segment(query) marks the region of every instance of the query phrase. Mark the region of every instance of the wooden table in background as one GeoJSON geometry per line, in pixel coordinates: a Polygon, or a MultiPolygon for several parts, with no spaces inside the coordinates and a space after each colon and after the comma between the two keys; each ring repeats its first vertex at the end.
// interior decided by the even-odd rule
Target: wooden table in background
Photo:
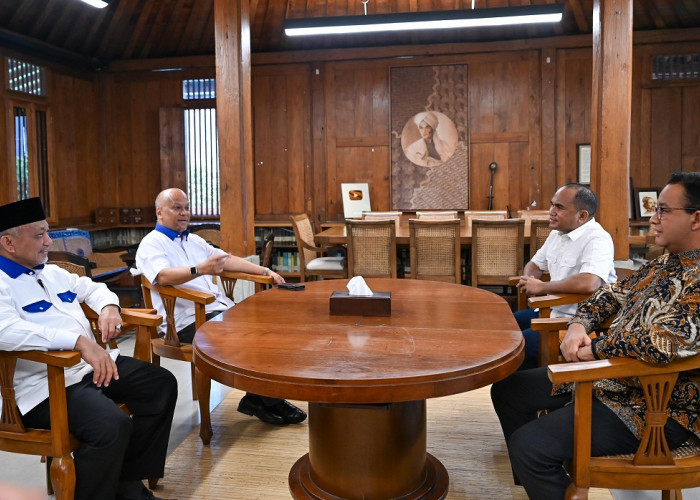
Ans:
{"type": "MultiPolygon", "coordinates": [[[[315,239],[317,243],[325,246],[340,245],[345,245],[347,241],[346,229],[344,224],[338,224],[327,228],[315,235],[315,239]]],[[[653,234],[650,234],[647,228],[634,227],[630,227],[629,232],[629,245],[646,245],[653,244],[653,234]]],[[[407,221],[402,220],[396,235],[396,241],[398,245],[404,245],[408,246],[410,243],[409,226],[407,221]]],[[[471,228],[462,219],[460,237],[462,247],[469,247],[471,244],[472,233],[471,228]]],[[[529,241],[530,233],[530,221],[526,219],[524,234],[526,243],[529,241]]]]}
{"type": "Polygon", "coordinates": [[[430,499],[445,498],[450,478],[439,460],[426,452],[426,399],[469,391],[496,382],[516,370],[523,358],[523,337],[505,300],[487,291],[453,284],[409,280],[367,279],[372,290],[391,292],[392,317],[330,316],[329,298],[333,290],[345,290],[347,280],[307,282],[305,291],[271,289],[254,295],[198,329],[193,346],[202,422],[200,434],[206,444],[212,436],[209,411],[210,379],[242,390],[268,396],[309,401],[309,453],[300,458],[289,473],[290,490],[295,498],[430,499]]]}

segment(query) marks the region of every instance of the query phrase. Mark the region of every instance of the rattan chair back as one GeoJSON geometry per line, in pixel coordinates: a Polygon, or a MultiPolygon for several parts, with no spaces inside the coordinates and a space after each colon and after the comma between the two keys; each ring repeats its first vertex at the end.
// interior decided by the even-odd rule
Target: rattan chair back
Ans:
{"type": "Polygon", "coordinates": [[[390,219],[395,221],[395,229],[398,234],[400,224],[401,212],[399,211],[389,211],[387,212],[363,212],[362,216],[363,220],[385,220],[390,219]]]}
{"type": "Polygon", "coordinates": [[[524,255],[524,219],[493,220],[473,219],[472,224],[472,286],[487,285],[508,285],[511,277],[522,274],[524,255]]]}
{"type": "Polygon", "coordinates": [[[549,225],[549,220],[533,219],[530,223],[530,235],[529,244],[530,250],[529,255],[530,253],[530,260],[542,246],[551,232],[549,225]]]}
{"type": "Polygon", "coordinates": [[[409,220],[411,278],[416,279],[461,283],[461,270],[460,219],[450,220],[409,220]]]}
{"type": "Polygon", "coordinates": [[[395,221],[389,220],[346,220],[348,261],[348,276],[379,277],[397,278],[397,271],[395,221]]]}
{"type": "Polygon", "coordinates": [[[490,211],[465,211],[464,213],[467,230],[469,233],[471,230],[472,222],[475,218],[493,220],[503,220],[507,218],[507,213],[505,210],[501,211],[494,210],[490,211]]]}
{"type": "Polygon", "coordinates": [[[72,273],[82,276],[92,277],[90,266],[90,261],[86,258],[70,252],[60,251],[49,251],[47,263],[56,265],[72,273]]]}
{"type": "Polygon", "coordinates": [[[344,257],[320,257],[327,249],[315,245],[314,231],[311,221],[306,213],[289,216],[294,229],[299,257],[300,275],[300,279],[303,283],[307,277],[338,278],[344,278],[347,276],[346,267],[346,261],[344,257]]]}

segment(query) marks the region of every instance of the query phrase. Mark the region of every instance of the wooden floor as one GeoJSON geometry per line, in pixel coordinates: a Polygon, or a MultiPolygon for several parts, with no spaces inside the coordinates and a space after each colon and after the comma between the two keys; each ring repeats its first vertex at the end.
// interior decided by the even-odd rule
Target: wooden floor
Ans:
{"type": "MultiPolygon", "coordinates": [[[[236,407],[242,393],[234,389],[212,413],[213,437],[210,446],[202,446],[197,428],[168,457],[165,475],[155,493],[165,498],[192,499],[238,499],[242,500],[263,499],[291,499],[287,484],[288,471],[297,459],[308,451],[308,423],[280,428],[267,425],[237,412],[236,407]]],[[[450,488],[447,498],[451,500],[472,499],[527,499],[523,488],[513,485],[504,440],[489,398],[489,387],[472,392],[428,401],[428,451],[442,461],[450,474],[450,488]]],[[[589,498],[593,500],[612,499],[609,490],[591,490],[589,498]]],[[[299,406],[305,409],[306,403],[298,402],[299,406]]]]}

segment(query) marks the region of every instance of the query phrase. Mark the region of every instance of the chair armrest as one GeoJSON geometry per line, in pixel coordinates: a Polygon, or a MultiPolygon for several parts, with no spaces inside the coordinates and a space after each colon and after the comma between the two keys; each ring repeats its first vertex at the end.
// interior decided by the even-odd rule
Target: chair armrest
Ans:
{"type": "Polygon", "coordinates": [[[531,324],[530,328],[535,331],[541,332],[552,331],[557,332],[560,330],[566,330],[568,323],[571,319],[571,317],[565,316],[566,317],[548,318],[535,318],[531,320],[531,324]]]}
{"type": "Polygon", "coordinates": [[[257,275],[241,272],[224,271],[218,276],[222,279],[241,280],[249,281],[262,284],[271,285],[274,283],[274,279],[270,276],[257,275]]]}
{"type": "Polygon", "coordinates": [[[599,380],[611,378],[636,377],[651,375],[659,375],[692,370],[700,368],[700,355],[679,359],[667,364],[651,364],[634,358],[614,358],[584,362],[555,364],[548,367],[548,376],[553,383],[582,382],[599,380]]]}
{"type": "Polygon", "coordinates": [[[80,362],[81,358],[80,352],[72,350],[64,350],[60,351],[56,350],[49,351],[32,350],[28,351],[0,351],[0,357],[24,359],[41,363],[51,366],[62,368],[73,366],[80,362]]]}
{"type": "Polygon", "coordinates": [[[161,296],[165,295],[171,297],[180,298],[202,304],[211,304],[215,299],[213,295],[205,292],[201,292],[178,285],[179,286],[161,285],[153,284],[152,289],[158,292],[161,296]]]}
{"type": "Polygon", "coordinates": [[[163,319],[161,315],[157,315],[153,309],[147,310],[143,309],[123,308],[121,312],[121,316],[123,321],[132,325],[140,325],[148,327],[157,327],[162,323],[163,319]]]}
{"type": "Polygon", "coordinates": [[[533,308],[552,307],[562,305],[567,305],[577,303],[587,299],[591,296],[587,294],[559,293],[561,294],[552,294],[528,297],[528,305],[533,308]]]}
{"type": "Polygon", "coordinates": [[[511,286],[515,286],[519,283],[520,277],[521,276],[510,276],[508,280],[508,285],[511,286]]]}
{"type": "Polygon", "coordinates": [[[319,253],[323,253],[326,252],[329,247],[327,246],[317,246],[311,245],[308,243],[304,241],[300,241],[302,248],[308,249],[319,253]]]}

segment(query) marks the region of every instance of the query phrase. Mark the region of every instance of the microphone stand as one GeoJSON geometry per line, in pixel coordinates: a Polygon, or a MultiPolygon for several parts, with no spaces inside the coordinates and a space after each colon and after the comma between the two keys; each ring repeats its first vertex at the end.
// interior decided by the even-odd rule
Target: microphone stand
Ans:
{"type": "Polygon", "coordinates": [[[497,168],[497,162],[493,162],[489,164],[489,169],[491,173],[489,192],[488,198],[489,202],[488,205],[488,210],[493,210],[493,200],[494,196],[493,195],[494,175],[497,168]]]}

